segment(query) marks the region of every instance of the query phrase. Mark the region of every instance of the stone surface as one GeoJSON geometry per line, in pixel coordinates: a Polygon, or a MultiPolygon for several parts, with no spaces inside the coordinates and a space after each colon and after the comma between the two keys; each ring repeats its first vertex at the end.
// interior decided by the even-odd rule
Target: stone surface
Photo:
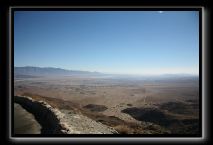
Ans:
{"type": "Polygon", "coordinates": [[[41,124],[42,128],[41,133],[56,134],[109,134],[118,133],[114,129],[95,121],[87,117],[80,114],[70,113],[70,111],[68,110],[57,110],[59,109],[53,107],[47,103],[43,101],[38,101],[26,96],[15,96],[15,102],[19,104],[25,109],[34,115],[37,121],[41,124]]]}

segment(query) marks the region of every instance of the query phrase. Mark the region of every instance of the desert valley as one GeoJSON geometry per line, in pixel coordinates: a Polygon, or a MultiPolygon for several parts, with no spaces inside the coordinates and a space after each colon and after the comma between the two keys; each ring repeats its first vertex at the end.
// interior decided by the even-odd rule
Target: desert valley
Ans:
{"type": "MultiPolygon", "coordinates": [[[[120,134],[172,134],[181,135],[185,134],[196,135],[200,134],[199,101],[199,76],[183,75],[173,75],[149,76],[140,76],[122,75],[104,74],[97,72],[71,71],[55,68],[22,67],[15,67],[14,74],[14,96],[27,96],[39,101],[40,100],[45,101],[54,107],[58,109],[68,117],[74,113],[87,117],[93,121],[98,122],[115,130],[120,134]]],[[[14,122],[18,122],[20,123],[15,125],[15,134],[26,133],[24,130],[20,131],[21,123],[24,121],[17,121],[19,117],[15,117],[20,113],[16,102],[15,104],[14,117],[14,122]]],[[[78,121],[74,121],[71,123],[79,123],[78,121]]]]}

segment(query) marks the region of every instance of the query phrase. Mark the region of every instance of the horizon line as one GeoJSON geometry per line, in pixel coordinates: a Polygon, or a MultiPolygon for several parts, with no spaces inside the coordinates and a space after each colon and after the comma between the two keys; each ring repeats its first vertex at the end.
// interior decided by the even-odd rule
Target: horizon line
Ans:
{"type": "Polygon", "coordinates": [[[126,73],[116,72],[112,72],[96,71],[87,70],[75,69],[71,69],[59,67],[42,66],[13,66],[16,67],[30,67],[45,68],[50,68],[61,69],[69,71],[80,71],[89,72],[93,72],[105,74],[110,75],[127,75],[142,76],[152,76],[167,75],[188,75],[195,76],[199,76],[199,72],[198,74],[196,73],[186,73],[182,72],[172,73],[126,73]]]}

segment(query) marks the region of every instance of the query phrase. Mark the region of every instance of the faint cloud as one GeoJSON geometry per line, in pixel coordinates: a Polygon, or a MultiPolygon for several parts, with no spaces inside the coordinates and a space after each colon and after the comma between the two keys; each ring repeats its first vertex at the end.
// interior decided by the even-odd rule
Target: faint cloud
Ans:
{"type": "Polygon", "coordinates": [[[163,11],[158,11],[158,13],[163,13],[163,11]]]}

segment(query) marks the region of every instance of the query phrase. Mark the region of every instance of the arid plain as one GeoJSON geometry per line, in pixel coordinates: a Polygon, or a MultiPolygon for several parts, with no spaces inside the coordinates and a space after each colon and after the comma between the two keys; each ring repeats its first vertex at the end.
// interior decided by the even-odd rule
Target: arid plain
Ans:
{"type": "Polygon", "coordinates": [[[94,120],[114,128],[121,134],[160,134],[199,134],[199,81],[198,77],[174,77],[152,78],[130,77],[79,76],[45,76],[41,77],[37,76],[34,77],[25,75],[27,76],[17,76],[14,80],[14,95],[23,95],[38,99],[47,101],[52,105],[58,108],[63,112],[65,112],[72,110],[85,115],[94,120]]]}

